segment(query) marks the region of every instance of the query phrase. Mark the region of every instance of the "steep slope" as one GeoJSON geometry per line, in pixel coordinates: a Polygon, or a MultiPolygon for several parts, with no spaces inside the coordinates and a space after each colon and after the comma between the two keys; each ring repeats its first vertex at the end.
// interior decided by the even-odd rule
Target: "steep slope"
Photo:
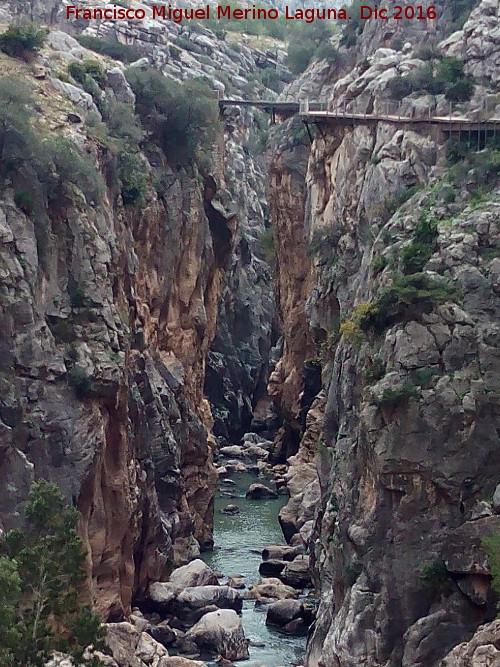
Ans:
{"type": "MultiPolygon", "coordinates": [[[[123,74],[124,64],[83,48],[63,30],[78,33],[84,26],[91,33],[124,39],[144,56],[137,69],[152,65],[179,77],[219,71],[217,62],[204,71],[206,54],[168,50],[169,33],[153,24],[142,31],[122,22],[116,36],[110,24],[71,25],[64,19],[64,3],[3,3],[0,8],[4,26],[15,12],[52,25],[47,46],[38,58],[27,64],[1,54],[2,72],[32,87],[30,128],[47,142],[64,141],[60,195],[33,204],[29,179],[8,176],[1,194],[2,259],[1,452],[1,531],[17,525],[32,479],[41,476],[57,483],[82,513],[81,533],[89,554],[89,595],[106,618],[118,619],[130,611],[132,599],[139,599],[151,581],[164,580],[172,568],[212,545],[212,511],[216,477],[213,461],[212,415],[204,391],[206,357],[215,335],[225,281],[239,282],[240,263],[234,262],[247,235],[254,245],[265,225],[260,195],[247,196],[260,179],[258,170],[237,138],[225,152],[222,126],[213,147],[208,146],[204,168],[162,152],[151,140],[141,142],[132,171],[118,176],[131,179],[120,194],[110,124],[101,124],[101,105],[121,103],[116,123],[133,112],[135,97],[123,74]],[[82,83],[67,76],[69,64],[92,60],[99,85],[82,75],[82,83]],[[235,198],[233,203],[227,188],[235,185],[235,198]]],[[[264,263],[250,253],[251,261],[262,281],[261,294],[252,292],[246,299],[260,299],[263,321],[256,324],[258,358],[252,361],[256,378],[267,368],[267,319],[272,317],[271,279],[264,263]]],[[[254,53],[245,48],[240,56],[227,44],[220,54],[238,84],[247,84],[233,66],[238,58],[244,73],[253,70],[254,53]]],[[[239,132],[251,134],[243,118],[239,132]]]]}
{"type": "MultiPolygon", "coordinates": [[[[446,158],[445,135],[417,126],[399,126],[382,122],[371,124],[324,124],[315,131],[304,187],[299,178],[291,193],[286,165],[282,165],[286,144],[277,147],[272,169],[276,172],[270,210],[293,210],[291,215],[276,214],[278,254],[285,253],[291,229],[312,258],[310,268],[302,255],[303,296],[293,287],[279,301],[286,336],[293,342],[295,330],[316,343],[316,353],[298,345],[295,361],[285,354],[280,364],[289,366],[279,390],[285,394],[289,377],[301,391],[300,373],[308,361],[322,363],[323,386],[327,393],[322,435],[318,437],[317,412],[325,400],[319,393],[288,477],[293,500],[281,516],[291,532],[309,536],[314,500],[322,502],[311,541],[320,599],[316,625],[309,643],[306,665],[436,665],[454,645],[469,638],[477,626],[495,615],[489,572],[481,538],[499,531],[499,521],[486,501],[500,480],[498,385],[498,152],[495,146],[483,151],[486,137],[473,132],[451,140],[463,140],[459,161],[452,167],[446,158]],[[318,481],[302,473],[315,459],[318,481]]],[[[492,47],[500,20],[498,3],[487,1],[474,10],[461,31],[445,39],[451,17],[445,11],[436,23],[403,24],[368,21],[354,48],[333,67],[317,63],[288,92],[289,97],[300,95],[328,101],[330,108],[371,114],[398,107],[387,82],[425,67],[424,59],[458,55],[475,84],[473,98],[455,112],[474,118],[487,100],[494,112],[498,46],[492,47]],[[435,44],[433,53],[424,54],[421,45],[427,38],[435,44]],[[398,50],[389,47],[397,32],[401,38],[398,50]]],[[[401,100],[401,114],[416,118],[449,112],[450,101],[441,93],[417,91],[401,100]]],[[[279,285],[292,285],[298,268],[279,264],[279,285]]],[[[298,156],[289,156],[288,164],[298,164],[298,156]]]]}

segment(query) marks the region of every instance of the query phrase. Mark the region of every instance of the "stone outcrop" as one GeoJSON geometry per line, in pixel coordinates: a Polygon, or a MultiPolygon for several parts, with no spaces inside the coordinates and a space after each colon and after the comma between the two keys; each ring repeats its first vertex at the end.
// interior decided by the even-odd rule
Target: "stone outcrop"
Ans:
{"type": "Polygon", "coordinates": [[[441,667],[481,667],[494,666],[500,663],[500,649],[499,645],[500,629],[500,621],[496,620],[489,624],[479,627],[473,637],[467,642],[462,643],[455,647],[442,661],[441,667]]]}

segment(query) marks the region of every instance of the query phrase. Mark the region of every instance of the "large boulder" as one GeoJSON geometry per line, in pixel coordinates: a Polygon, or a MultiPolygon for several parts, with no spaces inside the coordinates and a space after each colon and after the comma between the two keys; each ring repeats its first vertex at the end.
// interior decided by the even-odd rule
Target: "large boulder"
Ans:
{"type": "Polygon", "coordinates": [[[260,564],[259,569],[259,573],[264,576],[276,577],[280,576],[282,572],[287,565],[287,561],[271,559],[265,561],[260,564]]]}
{"type": "Polygon", "coordinates": [[[200,650],[205,650],[229,660],[244,660],[249,658],[248,643],[244,633],[241,619],[235,611],[228,609],[221,610],[204,615],[196,625],[188,631],[186,637],[196,643],[200,650]]]}
{"type": "Polygon", "coordinates": [[[151,665],[151,667],[159,667],[162,657],[168,657],[168,651],[164,646],[147,633],[142,632],[136,650],[136,656],[147,665],[151,665]]]}
{"type": "Polygon", "coordinates": [[[249,488],[246,493],[246,499],[274,499],[278,498],[278,494],[274,491],[268,487],[262,484],[258,483],[253,483],[249,488]]]}
{"type": "Polygon", "coordinates": [[[311,573],[310,570],[309,557],[302,555],[303,556],[298,556],[291,562],[286,564],[286,566],[281,573],[280,577],[284,583],[297,589],[302,589],[312,585],[311,573]]]}
{"type": "Polygon", "coordinates": [[[262,550],[262,559],[265,561],[270,560],[293,561],[296,556],[305,554],[305,550],[303,546],[298,546],[294,547],[288,546],[274,545],[266,547],[262,550]]]}
{"type": "Polygon", "coordinates": [[[202,586],[198,587],[190,587],[183,590],[177,597],[174,603],[174,613],[179,616],[185,616],[185,614],[212,605],[222,609],[230,609],[240,613],[242,608],[243,600],[241,596],[235,589],[228,586],[202,586]]]}
{"type": "Polygon", "coordinates": [[[119,623],[110,623],[106,625],[106,643],[112,655],[112,657],[120,667],[143,667],[146,665],[153,667],[164,667],[161,665],[163,658],[168,657],[168,652],[161,644],[156,641],[148,634],[141,632],[129,622],[121,622],[119,623]]]}
{"type": "Polygon", "coordinates": [[[257,603],[264,604],[271,602],[273,600],[278,600],[293,599],[298,596],[298,592],[293,588],[286,585],[276,578],[264,578],[250,586],[248,596],[256,600],[257,603]]]}
{"type": "Polygon", "coordinates": [[[218,585],[218,579],[214,572],[205,562],[200,559],[195,559],[189,563],[174,570],[170,577],[170,583],[176,590],[180,591],[186,588],[191,587],[218,585]]]}
{"type": "Polygon", "coordinates": [[[147,631],[155,640],[164,646],[167,647],[171,645],[175,642],[176,638],[176,634],[169,625],[167,621],[163,621],[157,625],[150,627],[147,631]]]}
{"type": "Polygon", "coordinates": [[[280,600],[269,605],[266,617],[266,625],[278,627],[282,627],[288,623],[302,616],[303,606],[300,601],[291,599],[286,599],[284,600],[280,600]]]}
{"type": "Polygon", "coordinates": [[[500,514],[500,483],[496,488],[493,495],[493,501],[492,503],[494,512],[497,514],[500,514]]]}
{"type": "Polygon", "coordinates": [[[168,611],[171,602],[176,596],[178,592],[170,582],[155,582],[149,585],[147,600],[148,606],[151,610],[159,612],[160,614],[168,611]]]}

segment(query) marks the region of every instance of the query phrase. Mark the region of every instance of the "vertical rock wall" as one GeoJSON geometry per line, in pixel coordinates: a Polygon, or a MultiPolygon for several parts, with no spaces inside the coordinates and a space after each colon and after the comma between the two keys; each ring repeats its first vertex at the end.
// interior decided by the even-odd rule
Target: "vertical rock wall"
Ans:
{"type": "MultiPolygon", "coordinates": [[[[493,188],[477,208],[470,200],[475,180],[450,194],[443,136],[422,129],[381,124],[348,127],[323,125],[316,133],[309,158],[306,185],[290,190],[286,165],[280,167],[280,149],[275,156],[275,200],[283,199],[279,210],[272,209],[279,229],[282,211],[289,211],[284,227],[292,228],[299,209],[306,212],[297,235],[308,237],[312,268],[301,262],[307,288],[301,298],[295,288],[285,292],[299,316],[299,331],[310,331],[323,369],[323,386],[327,392],[322,433],[317,438],[317,408],[321,409],[321,393],[314,405],[296,458],[292,458],[288,484],[295,495],[282,519],[291,530],[307,537],[312,488],[319,482],[320,507],[310,542],[321,600],[305,663],[310,667],[437,665],[450,649],[471,636],[478,625],[495,617],[488,564],[480,539],[499,531],[498,519],[487,500],[500,480],[498,390],[498,188],[493,188]],[[454,285],[455,293],[429,299],[424,306],[402,306],[397,317],[377,329],[365,324],[371,307],[397,303],[402,279],[428,285],[454,285]],[[424,279],[403,271],[402,256],[423,220],[433,220],[438,234],[429,261],[423,264],[424,279]],[[315,458],[318,480],[307,480],[309,491],[299,485],[299,469],[315,458]],[[293,197],[303,188],[299,204],[293,197]]],[[[393,25],[369,22],[356,48],[360,65],[330,68],[318,63],[293,87],[314,99],[319,94],[336,107],[363,113],[380,113],[388,102],[386,84],[392,77],[424,65],[415,52],[424,37],[413,28],[399,31],[408,44],[400,51],[389,49],[393,25]]],[[[465,112],[472,116],[495,87],[495,53],[488,40],[479,59],[480,42],[473,36],[499,25],[498,3],[482,2],[461,31],[439,44],[441,55],[459,55],[471,75],[478,71],[475,93],[465,112]]],[[[448,104],[444,97],[415,95],[404,100],[405,113],[416,118],[423,108],[437,114],[448,104]]],[[[297,330],[297,320],[280,297],[285,336],[297,330]]],[[[446,31],[446,24],[421,26],[419,30],[437,43],[446,31]]],[[[297,267],[280,264],[279,285],[291,285],[297,267]]],[[[303,356],[288,375],[297,377],[303,365],[303,356]]],[[[277,235],[284,252],[287,236],[277,235]]]]}

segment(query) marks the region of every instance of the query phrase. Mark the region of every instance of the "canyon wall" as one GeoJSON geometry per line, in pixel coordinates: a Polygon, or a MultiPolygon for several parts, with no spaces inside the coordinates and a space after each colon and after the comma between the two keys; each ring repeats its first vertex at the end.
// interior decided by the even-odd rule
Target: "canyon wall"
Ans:
{"type": "MultiPolygon", "coordinates": [[[[321,362],[323,385],[304,422],[298,452],[290,461],[288,477],[292,499],[280,516],[290,538],[297,531],[310,543],[320,600],[316,623],[309,641],[306,665],[319,667],[371,665],[437,665],[454,646],[469,639],[479,625],[495,617],[495,600],[482,539],[499,531],[500,521],[488,499],[500,481],[498,392],[499,388],[498,177],[494,147],[479,153],[460,170],[447,154],[447,134],[418,124],[325,122],[309,128],[314,135],[305,178],[290,189],[290,176],[283,158],[288,145],[278,142],[272,165],[271,207],[277,226],[278,255],[286,253],[292,233],[299,241],[300,268],[285,262],[278,264],[279,305],[286,339],[295,340],[297,331],[317,349],[299,345],[295,357],[285,352],[279,367],[287,369],[270,388],[285,397],[289,381],[296,385],[287,404],[298,414],[297,399],[306,386],[300,376],[307,362],[321,362]],[[426,230],[431,230],[424,249],[418,246],[426,230]],[[298,273],[303,292],[292,286],[298,273]]],[[[327,101],[330,109],[383,115],[385,109],[400,107],[401,116],[444,115],[451,105],[444,95],[415,92],[397,103],[386,86],[393,77],[421,69],[430,58],[458,57],[475,85],[473,98],[453,112],[475,118],[486,105],[496,110],[499,2],[487,0],[479,4],[461,30],[450,35],[447,8],[437,22],[367,22],[354,47],[342,48],[336,64],[314,63],[286,94],[327,101]],[[425,45],[433,45],[434,54],[423,54],[425,45]]],[[[476,134],[451,137],[451,143],[466,142],[466,155],[485,147],[486,138],[476,134]]],[[[471,655],[481,643],[481,637],[455,651],[455,656],[471,655]]]]}
{"type": "Polygon", "coordinates": [[[123,74],[123,63],[82,48],[74,38],[85,28],[87,34],[132,46],[143,57],[137,68],[153,67],[178,80],[204,75],[219,89],[248,85],[245,77],[264,54],[226,44],[219,49],[218,40],[206,29],[188,35],[177,25],[98,22],[69,24],[64,17],[64,2],[0,3],[2,26],[18,13],[50,26],[49,40],[39,56],[27,63],[0,54],[2,74],[27,84],[32,90],[34,113],[29,125],[48,141],[63,137],[98,171],[105,186],[100,194],[69,179],[59,199],[34,212],[20,194],[18,183],[5,181],[0,201],[1,257],[2,272],[0,382],[1,452],[0,531],[18,526],[31,481],[40,476],[58,484],[81,513],[80,533],[88,552],[88,596],[107,619],[116,620],[129,612],[133,600],[139,600],[151,581],[165,580],[172,569],[212,545],[213,499],[216,484],[212,411],[204,395],[206,362],[222,313],[227,331],[241,309],[261,310],[262,317],[221,357],[248,354],[248,386],[265,388],[270,323],[274,311],[268,266],[258,257],[257,244],[264,227],[264,207],[256,183],[262,179],[262,170],[239,141],[244,134],[250,138],[255,117],[241,118],[234,139],[222,122],[204,168],[163,153],[145,140],[138,155],[147,188],[140,206],[124,203],[111,176],[115,167],[105,139],[96,138],[101,115],[91,95],[65,74],[69,64],[87,59],[100,63],[105,73],[99,94],[106,103],[119,102],[133,108],[135,97],[123,74]],[[183,34],[189,48],[168,48],[183,34]],[[260,292],[248,289],[254,275],[261,284],[260,292]],[[228,302],[231,288],[237,305],[228,302]]]}

